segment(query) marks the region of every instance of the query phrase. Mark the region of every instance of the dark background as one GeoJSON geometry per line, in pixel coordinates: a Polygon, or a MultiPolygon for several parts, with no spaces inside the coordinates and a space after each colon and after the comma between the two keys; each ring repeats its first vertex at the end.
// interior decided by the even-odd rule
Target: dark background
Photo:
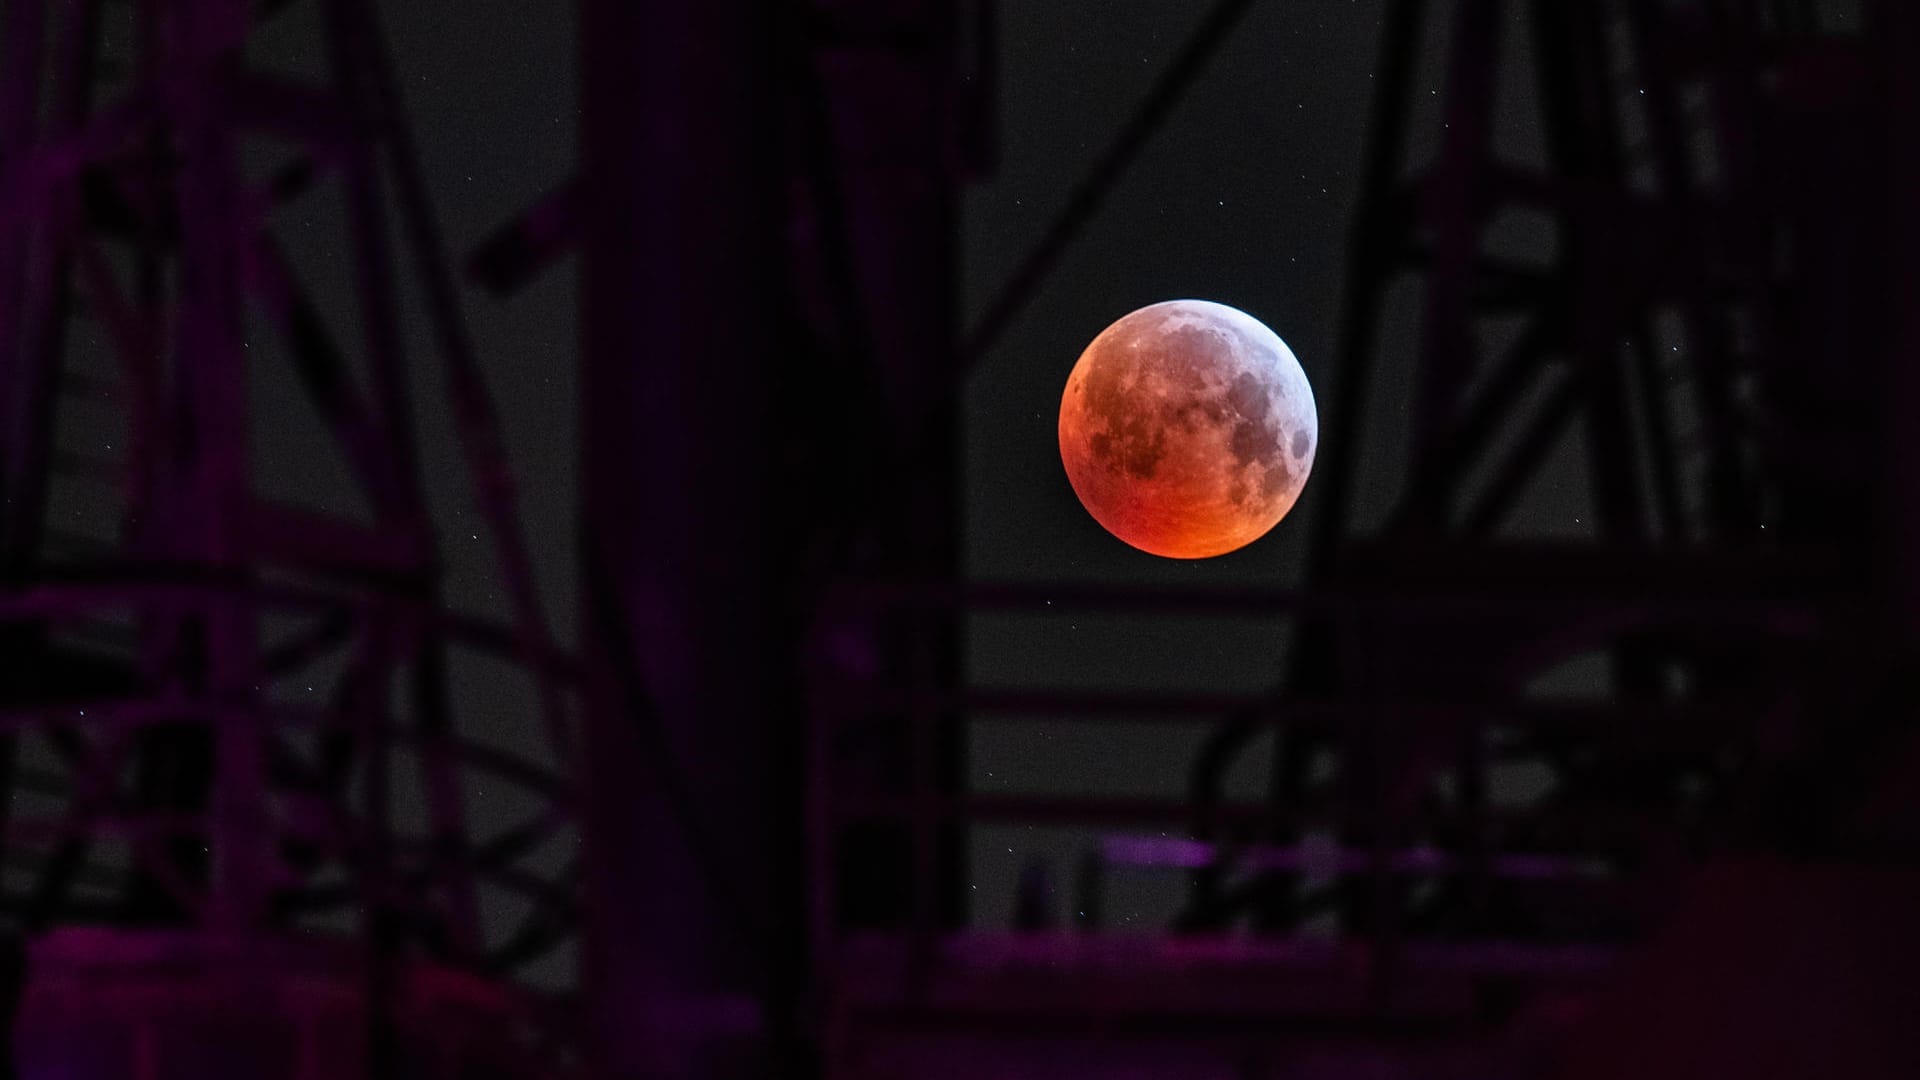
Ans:
{"type": "MultiPolygon", "coordinates": [[[[1109,535],[1080,507],[1058,463],[1057,422],[1060,390],[1082,347],[1127,311],[1167,298],[1199,297],[1239,306],[1272,327],[1299,355],[1324,413],[1348,222],[1366,125],[1379,4],[1319,0],[1304,4],[1256,4],[1026,308],[970,376],[964,400],[966,571],[976,579],[1276,586],[1298,580],[1314,488],[1270,535],[1243,550],[1203,562],[1168,560],[1137,551],[1109,535]]],[[[972,321],[1045,228],[1210,5],[1127,2],[1093,15],[1083,5],[1022,3],[1003,9],[1001,166],[965,203],[965,304],[972,321]]],[[[969,640],[969,677],[979,685],[1254,691],[1277,679],[1284,641],[1281,621],[1257,619],[976,615],[969,640]]],[[[979,790],[1180,797],[1197,732],[1188,727],[1141,723],[988,723],[975,724],[969,750],[972,781],[979,790]]],[[[1005,923],[1018,870],[1033,859],[1047,859],[1056,889],[1092,836],[1080,829],[980,826],[973,835],[976,922],[1005,923]]],[[[1107,916],[1118,925],[1158,925],[1172,911],[1179,882],[1151,874],[1114,881],[1107,916]]],[[[1322,429],[1323,440],[1355,437],[1322,429]]]]}
{"type": "MultiPolygon", "coordinates": [[[[539,775],[571,772],[541,732],[532,668],[548,655],[527,618],[505,635],[507,645],[460,649],[443,673],[435,649],[410,657],[416,684],[370,710],[351,653],[391,644],[368,624],[360,648],[263,668],[262,704],[331,707],[343,718],[386,714],[418,747],[308,782],[296,759],[288,797],[298,784],[364,803],[377,816],[379,858],[338,860],[302,928],[365,936],[382,962],[412,945],[383,862],[390,840],[418,881],[437,882],[441,861],[506,859],[524,884],[481,894],[482,944],[511,940],[487,958],[542,989],[587,988],[604,1041],[634,1052],[686,1002],[739,1015],[704,988],[749,987],[781,1012],[803,1001],[811,947],[838,1007],[878,1045],[943,1020],[995,1037],[1097,1021],[1104,1033],[1130,1008],[1171,1026],[1228,1021],[1218,990],[1272,977],[1283,1040],[1353,1041],[1361,1056],[1327,1063],[1339,1076],[1378,1053],[1381,1066],[1435,1029],[1480,1045],[1513,1023],[1499,1058],[1579,1021],[1597,959],[1606,967],[1678,902],[1680,942],[1716,941],[1725,958],[1682,949],[1617,988],[1627,1004],[1613,1041],[1670,1059],[1668,1030],[1698,1024],[1704,1034],[1734,1032],[1733,1021],[1689,1019],[1698,1003],[1724,1005],[1730,1018],[1777,984],[1853,1012],[1843,968],[1909,970],[1885,902],[1899,895],[1846,880],[1888,851],[1912,853],[1902,817],[1919,757],[1899,725],[1912,705],[1903,673],[1915,591],[1904,552],[1920,529],[1900,504],[1914,448],[1899,430],[1900,368],[1881,368],[1880,337],[1907,263],[1865,232],[1886,216],[1879,170],[1911,174],[1916,164],[1878,151],[1903,114],[1868,115],[1914,87],[1867,84],[1892,57],[1857,42],[1786,41],[1779,68],[1728,62],[1742,77],[1779,78],[1783,157],[1745,162],[1738,115],[1716,134],[1709,86],[1683,81],[1674,97],[1704,172],[1721,172],[1715,134],[1729,138],[1738,180],[1698,191],[1754,197],[1763,214],[1708,219],[1700,237],[1667,219],[1598,209],[1619,194],[1656,194],[1644,109],[1631,109],[1591,145],[1545,158],[1537,101],[1558,96],[1562,124],[1633,104],[1635,60],[1611,50],[1555,53],[1575,79],[1535,81],[1525,33],[1594,50],[1596,37],[1632,27],[1589,25],[1575,33],[1558,1],[1434,5],[1510,11],[1492,142],[1516,172],[1552,172],[1557,196],[1508,198],[1485,228],[1481,265],[1435,263],[1432,257],[1459,224],[1479,223],[1453,176],[1485,176],[1476,150],[1426,169],[1450,117],[1473,119],[1479,96],[1456,72],[1443,79],[1441,57],[1481,57],[1478,33],[1453,50],[1445,25],[1419,38],[1404,193],[1368,184],[1369,285],[1391,272],[1372,360],[1378,370],[1358,409],[1338,411],[1336,355],[1359,366],[1343,307],[1385,0],[1006,0],[998,4],[994,166],[963,198],[955,268],[962,329],[1003,308],[1010,279],[1024,302],[956,388],[960,513],[949,531],[944,504],[951,487],[938,455],[907,438],[862,442],[866,399],[825,400],[862,358],[863,332],[895,330],[874,373],[935,372],[946,405],[944,275],[919,260],[946,250],[948,184],[975,161],[972,60],[947,67],[949,31],[885,19],[893,0],[849,0],[807,27],[823,78],[870,79],[850,116],[828,113],[845,146],[822,147],[801,130],[809,87],[789,98],[793,148],[811,175],[790,176],[793,277],[844,275],[821,326],[748,322],[797,314],[763,290],[780,268],[746,208],[772,209],[773,146],[756,155],[737,137],[770,130],[758,80],[739,62],[765,29],[743,7],[682,5],[676,12],[621,0],[583,5],[603,23],[583,50],[567,7],[425,0],[383,6],[409,137],[395,141],[380,94],[345,97],[404,178],[416,156],[455,266],[590,163],[579,219],[594,222],[576,259],[564,259],[503,297],[469,282],[458,299],[500,413],[517,506],[482,516],[474,481],[492,475],[455,429],[442,352],[416,266],[394,267],[417,432],[397,430],[391,446],[417,442],[440,566],[281,532],[259,584],[276,586],[336,557],[408,605],[444,599],[490,625],[513,624],[488,522],[515,516],[524,527],[550,624],[584,664],[553,663],[554,681],[578,689],[592,738],[585,807],[539,775]],[[1145,303],[1200,296],[1243,308],[1272,326],[1300,356],[1323,416],[1318,474],[1291,518],[1249,549],[1203,563],[1159,560],[1111,538],[1077,505],[1054,439],[1060,387],[1084,345],[1115,319],[1145,303]],[[1492,537],[1467,524],[1468,560],[1450,547],[1444,504],[1379,545],[1341,536],[1343,566],[1324,572],[1307,540],[1337,519],[1362,535],[1411,502],[1408,428],[1440,437],[1448,391],[1500,401],[1484,363],[1448,369],[1446,360],[1496,355],[1521,324],[1515,301],[1546,303],[1547,354],[1519,350],[1527,389],[1489,409],[1489,442],[1544,465],[1500,514],[1492,537]],[[1022,278],[1043,238],[1212,12],[1250,9],[1038,283],[1022,278]],[[836,582],[790,654],[788,604],[760,584],[789,537],[849,539],[858,580],[836,582]],[[1176,604],[1311,583],[1312,597],[1289,617],[1092,615],[1126,587],[1159,589],[1176,604]],[[1146,945],[1092,933],[950,934],[946,886],[960,879],[973,925],[1028,930],[1101,906],[1089,922],[1134,931],[1161,927],[1182,904],[1181,929],[1228,964],[1193,981],[1183,932],[1146,945]],[[1082,861],[1114,836],[1091,824],[1073,829],[979,824],[988,821],[1177,821],[1175,837],[1216,843],[1211,867],[1150,868],[1169,848],[1131,843],[1104,862],[1082,861]],[[1636,383],[1660,449],[1610,439],[1635,422],[1572,370],[1606,344],[1643,348],[1636,383]],[[1753,364],[1729,393],[1751,393],[1751,423],[1717,442],[1712,333],[1753,364]],[[811,474],[812,455],[854,446],[902,447],[901,461],[936,461],[927,472],[850,469],[844,486],[811,474]],[[932,618],[919,619],[919,589],[897,614],[892,576],[944,574],[949,535],[968,582],[1017,588],[934,590],[932,618]],[[1590,407],[1556,447],[1514,438],[1544,396],[1590,407]],[[1588,490],[1642,471],[1689,505],[1662,505],[1660,531],[1621,528],[1623,500],[1667,501],[1631,482],[1588,490]],[[1636,323],[1614,319],[1598,272],[1647,274],[1636,323]],[[1428,1002],[1401,942],[1465,968],[1428,1002]],[[1139,716],[1149,694],[1211,694],[1209,712],[1139,716]],[[1781,473],[1753,492],[1778,503],[1741,507],[1739,453],[1781,473]],[[1724,871],[1718,894],[1682,879],[1754,852],[1784,865],[1724,871]],[[965,683],[953,696],[944,651],[959,611],[965,683]],[[1454,861],[1409,882],[1395,854],[1454,861]],[[1420,374],[1456,370],[1481,386],[1408,386],[1420,374]],[[1234,941],[1242,928],[1338,936],[1234,941]],[[1335,503],[1335,460],[1356,463],[1355,482],[1335,503]],[[1564,286],[1581,324],[1550,328],[1564,286]],[[456,743],[433,730],[445,705],[461,719],[456,743]],[[792,404],[818,399],[819,443],[792,404]],[[981,701],[1026,701],[1033,715],[989,713],[981,701]],[[1779,957],[1820,952],[1828,968],[1799,970],[1779,957]],[[715,356],[743,362],[737,378],[696,365],[715,356]],[[1189,780],[1202,740],[1220,769],[1189,780]],[[862,326],[853,293],[889,307],[862,326]],[[939,724],[954,700],[976,703],[955,727],[939,724]],[[1795,544],[1794,526],[1850,555],[1795,544]],[[467,820],[443,827],[454,783],[467,820]],[[838,195],[869,220],[833,222],[838,195]],[[1614,524],[1601,536],[1589,508],[1604,500],[1614,524]],[[1492,286],[1496,295],[1447,297],[1449,286],[1492,286]],[[946,733],[964,733],[963,757],[943,757],[946,733]],[[1806,886],[1838,854],[1826,894],[1806,886]],[[581,540],[592,542],[592,580],[583,590],[581,540]],[[581,281],[590,291],[583,377],[581,281]],[[580,115],[583,53],[595,84],[580,115]],[[683,157],[644,148],[702,142],[683,157]],[[954,863],[946,840],[963,835],[970,849],[954,863]],[[1856,918],[1846,890],[1878,905],[1856,918]],[[1403,193],[1416,202],[1406,219],[1389,212],[1403,193]],[[907,56],[896,77],[875,56],[907,56]],[[858,491],[883,475],[898,491],[858,491]]],[[[196,423],[228,414],[215,392],[206,405],[135,400],[176,411],[180,458],[200,464],[247,461],[265,501],[290,500],[412,540],[413,507],[375,519],[307,382],[370,383],[386,283],[353,281],[378,215],[355,212],[330,178],[305,187],[296,175],[342,146],[304,137],[248,139],[246,190],[272,189],[271,232],[318,310],[249,311],[247,441],[199,438],[196,423]]],[[[126,471],[132,424],[114,398],[100,292],[80,292],[57,393],[46,567],[58,575],[89,571],[140,516],[217,517],[194,490],[164,490],[169,506],[99,496],[100,479],[126,471]]],[[[76,910],[166,920],[174,909],[127,840],[64,841],[61,854],[32,867],[31,923],[76,910]],[[61,864],[97,872],[70,890],[61,864]]],[[[249,76],[281,71],[316,84],[353,79],[354,54],[372,38],[346,19],[321,32],[319,12],[294,4],[247,45],[249,76]]],[[[138,811],[197,808],[221,766],[197,729],[142,737],[138,811]]],[[[21,749],[13,813],[38,824],[64,811],[88,757],[57,717],[21,749]]],[[[56,644],[124,661],[145,609],[73,622],[56,644]]],[[[159,359],[196,374],[197,320],[211,316],[183,244],[180,346],[159,359]]],[[[1723,26],[1673,24],[1673,42],[1694,59],[1743,40],[1737,18],[1723,26]]],[[[129,5],[106,5],[103,68],[134,71],[129,5]]],[[[270,608],[262,635],[271,642],[361,631],[270,608]]],[[[1499,452],[1448,468],[1445,500],[1484,495],[1499,452]]],[[[297,757],[353,762],[321,725],[287,734],[297,757]]],[[[998,1074],[989,1057],[945,1056],[939,1075],[998,1074]]],[[[1286,1075],[1320,1073],[1308,1043],[1273,1060],[1286,1075]]],[[[216,847],[181,837],[174,862],[193,875],[216,847]]],[[[186,224],[219,226],[214,199],[181,198],[186,224]]],[[[194,625],[176,650],[224,690],[218,664],[197,655],[194,625]]],[[[1132,1053],[1132,1044],[1098,1040],[1082,1069],[1132,1053]]],[[[407,427],[400,395],[381,385],[380,420],[407,427]]],[[[33,673],[28,683],[80,685],[93,669],[33,673]]],[[[1829,31],[1855,29],[1850,5],[1822,4],[1829,31]]],[[[426,955],[438,955],[438,913],[417,920],[426,955]]],[[[890,418],[915,424],[907,385],[890,418]]],[[[1692,214],[1687,191],[1651,208],[1692,214]]],[[[248,820],[229,800],[216,806],[229,825],[248,820]]],[[[1747,1060],[1787,1059],[1753,1040],[1747,1060]]]]}
{"type": "MultiPolygon", "coordinates": [[[[1381,6],[1371,0],[1279,0],[1255,5],[1020,314],[968,377],[962,409],[964,573],[977,580],[1281,586],[1298,581],[1317,488],[1264,540],[1220,559],[1184,563],[1145,555],[1108,536],[1078,505],[1058,463],[1055,427],[1060,387],[1084,343],[1125,312],[1159,300],[1194,296],[1239,306],[1268,324],[1294,348],[1326,413],[1344,257],[1372,88],[1381,6]]],[[[1000,5],[999,164],[963,203],[962,309],[971,323],[1018,264],[1211,5],[1160,0],[1016,0],[1000,5]]],[[[420,150],[454,251],[465,251],[571,173],[576,158],[575,47],[570,7],[491,0],[416,0],[384,9],[420,150]]],[[[470,289],[466,309],[502,411],[530,541],[557,630],[570,641],[577,623],[573,526],[577,339],[573,265],[562,261],[505,301],[470,289]]],[[[965,664],[973,684],[1255,691],[1277,680],[1287,639],[1273,620],[979,615],[970,623],[965,664]]],[[[969,741],[971,781],[979,790],[1179,795],[1194,736],[1157,724],[999,724],[986,717],[969,741]]],[[[457,606],[501,614],[463,471],[430,373],[421,375],[423,460],[444,532],[450,598],[457,606]]],[[[1323,430],[1322,439],[1362,446],[1352,522],[1365,531],[1398,490],[1413,296],[1403,290],[1382,333],[1382,359],[1364,431],[1323,430]]],[[[1044,859],[1058,876],[1090,837],[1081,831],[980,828],[972,838],[976,921],[1004,922],[1020,866],[1044,859]]],[[[265,382],[260,438],[267,487],[323,491],[321,430],[292,386],[265,382]]],[[[339,236],[326,191],[284,210],[285,235],[325,307],[347,305],[346,260],[301,240],[339,236]]],[[[1508,533],[1583,535],[1584,477],[1567,455],[1545,469],[1508,533]]],[[[1526,63],[1505,64],[1497,145],[1520,161],[1540,153],[1526,63]]],[[[1110,919],[1151,925],[1172,908],[1177,881],[1116,882],[1110,919]]],[[[476,672],[458,686],[470,715],[498,720],[503,741],[517,740],[518,710],[488,673],[476,672]]],[[[1433,106],[1411,122],[1416,167],[1436,139],[1444,34],[1429,37],[1420,77],[1433,106]]],[[[289,68],[317,64],[298,15],[277,21],[262,49],[289,68]]],[[[1234,791],[1257,794],[1264,755],[1246,754],[1234,791]]],[[[1544,689],[1580,693],[1598,683],[1593,672],[1568,671],[1544,689]]],[[[1853,4],[1825,4],[1828,27],[1849,29],[1853,4]]],[[[417,302],[408,309],[418,349],[428,345],[417,302]]],[[[1516,32],[1506,46],[1523,55],[1528,45],[1516,32]]]]}

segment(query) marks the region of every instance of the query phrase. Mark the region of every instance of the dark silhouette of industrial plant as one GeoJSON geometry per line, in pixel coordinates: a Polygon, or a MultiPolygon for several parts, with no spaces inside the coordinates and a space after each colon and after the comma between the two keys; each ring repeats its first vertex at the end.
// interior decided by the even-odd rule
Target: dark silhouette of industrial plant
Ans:
{"type": "Polygon", "coordinates": [[[996,164],[996,6],[988,0],[780,3],[581,0],[579,173],[468,253],[447,250],[372,0],[14,0],[0,8],[0,785],[0,884],[11,1067],[22,1080],[395,1077],[1264,1078],[1919,1077],[1920,676],[1920,7],[1870,0],[1845,32],[1794,0],[1387,0],[1314,480],[1304,584],[1268,590],[971,579],[961,572],[960,390],[1253,4],[1216,0],[974,327],[962,326],[957,279],[960,192],[996,164]],[[549,611],[523,529],[469,294],[509,295],[571,258],[579,277],[578,574],[567,626],[549,611]],[[1274,685],[1260,694],[978,684],[963,663],[975,619],[1274,619],[1274,685]],[[1159,724],[1194,733],[1179,797],[978,790],[963,764],[974,724],[1159,724]],[[1005,824],[1077,829],[1084,855],[1022,874],[1008,926],[979,918],[968,845],[1005,824]],[[310,21],[316,70],[277,72],[242,47],[283,18],[310,21]],[[1551,467],[1577,479],[1578,529],[1542,538],[1522,510],[1551,467]],[[1105,895],[1136,876],[1179,892],[1166,926],[1113,925],[1105,895]],[[470,506],[484,567],[455,588],[438,517],[447,498],[470,506]],[[1391,486],[1367,469],[1377,446],[1399,448],[1391,486]],[[292,225],[285,210],[320,192],[331,207],[292,225]],[[1259,798],[1228,781],[1257,756],[1259,798]]]}

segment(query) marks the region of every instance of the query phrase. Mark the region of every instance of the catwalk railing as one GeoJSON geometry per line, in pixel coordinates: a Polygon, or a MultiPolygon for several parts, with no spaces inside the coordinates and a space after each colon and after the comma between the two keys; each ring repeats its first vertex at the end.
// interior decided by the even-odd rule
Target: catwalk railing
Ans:
{"type": "Polygon", "coordinates": [[[1863,608],[1850,582],[1809,555],[1761,549],[1744,557],[1516,546],[1480,555],[1478,582],[1456,561],[1421,584],[1410,560],[1400,581],[1313,590],[1217,591],[1058,585],[851,588],[829,606],[814,635],[809,805],[815,951],[827,982],[851,1000],[935,1008],[979,991],[969,1008],[1099,1009],[1196,1010],[1214,993],[1184,977],[1154,982],[1139,966],[1187,968],[1195,956],[1221,971],[1286,973],[1321,992],[1254,991],[1239,1007],[1392,1020],[1442,972],[1455,983],[1450,1009],[1465,989],[1589,980],[1656,921],[1693,862],[1742,835],[1742,784],[1769,767],[1768,733],[1787,727],[1815,675],[1792,663],[1743,690],[1622,697],[1604,688],[1576,701],[1510,693],[1451,697],[1393,683],[1393,658],[1431,634],[1471,634],[1504,650],[1504,685],[1517,686],[1571,658],[1609,655],[1619,641],[1668,634],[1768,643],[1787,654],[1845,635],[1863,608]],[[992,615],[1067,621],[1091,615],[1269,618],[1278,650],[1286,627],[1330,621],[1379,673],[1341,696],[900,684],[862,666],[845,638],[886,610],[974,621],[970,634],[993,633],[992,615]],[[1193,760],[1166,763],[1189,776],[1187,796],[988,791],[936,770],[936,748],[967,744],[966,731],[980,724],[1118,724],[1192,730],[1193,760]],[[1075,827],[1082,849],[1074,866],[1052,868],[1073,881],[1064,928],[1024,923],[985,926],[954,898],[978,896],[950,854],[972,829],[1007,824],[1075,827]],[[1208,733],[1308,732],[1330,749],[1329,768],[1290,802],[1223,797],[1211,774],[1208,733]],[[1102,894],[1120,874],[1161,875],[1186,896],[1178,916],[1164,927],[1102,924],[1102,894]],[[1090,967],[1054,1000],[967,985],[981,970],[1044,969],[1071,955],[1090,967]],[[849,875],[844,838],[872,826],[903,829],[913,854],[892,864],[894,881],[849,875]],[[891,917],[848,920],[836,890],[849,881],[905,897],[891,917]],[[906,726],[911,762],[862,760],[863,732],[906,726]],[[1518,764],[1551,773],[1548,790],[1523,797],[1495,790],[1494,771],[1518,764]],[[1294,892],[1286,919],[1274,920],[1259,895],[1284,880],[1294,892]],[[1605,788],[1609,767],[1635,771],[1639,796],[1605,788]]]}

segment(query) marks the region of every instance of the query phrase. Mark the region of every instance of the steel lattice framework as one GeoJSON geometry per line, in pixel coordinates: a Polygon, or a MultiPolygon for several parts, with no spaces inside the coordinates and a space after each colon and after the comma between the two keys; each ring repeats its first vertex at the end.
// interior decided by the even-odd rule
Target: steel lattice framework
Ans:
{"type": "Polygon", "coordinates": [[[1912,863],[1896,778],[1920,773],[1908,719],[1915,491],[1900,294],[1875,283],[1912,278],[1912,210],[1859,178],[1913,177],[1911,144],[1897,139],[1914,27],[1886,0],[1865,39],[1824,35],[1806,4],[1692,0],[1389,0],[1333,396],[1305,587],[1261,594],[957,581],[954,444],[959,380],[1012,320],[1252,4],[1219,0],[976,328],[953,317],[957,190],[990,156],[992,7],[954,0],[817,6],[582,3],[583,171],[474,255],[473,276],[506,291],[577,243],[583,250],[583,661],[554,648],[516,530],[507,470],[368,0],[7,4],[0,43],[0,759],[8,778],[0,904],[39,957],[20,1029],[28,1062],[69,1062],[91,1016],[126,1017],[150,1063],[162,1029],[191,1015],[294,1015],[289,1074],[334,1068],[333,1032],[362,1031],[345,1056],[378,1076],[436,1055],[446,1075],[564,1069],[585,1023],[609,1072],[741,1077],[770,1063],[842,1077],[1200,1068],[1213,1074],[1546,1076],[1564,1019],[1669,912],[1695,869],[1732,849],[1912,863]],[[1287,678],[1258,696],[976,689],[958,669],[965,619],[1003,612],[1276,615],[1291,622],[1287,678]],[[1184,799],[972,793],[960,778],[968,724],[1025,717],[1184,723],[1202,734],[1184,799]],[[397,304],[408,281],[421,297],[512,617],[496,625],[443,603],[397,304]],[[1058,823],[1096,831],[1068,929],[967,927],[961,870],[966,830],[989,822],[1058,823]],[[261,487],[249,379],[264,364],[297,377],[364,509],[314,508],[261,487]],[[275,212],[316,189],[338,192],[360,337],[343,345],[275,212]],[[505,747],[464,723],[448,675],[471,656],[515,667],[526,688],[526,737],[505,747]],[[1176,876],[1187,904],[1168,934],[1120,937],[1099,925],[1103,882],[1130,872],[1176,876]],[[300,80],[249,64],[242,49],[258,21],[308,12],[327,45],[326,77],[300,80]],[[583,893],[593,898],[585,1008],[511,988],[572,935],[583,893]],[[1381,402],[1382,327],[1409,297],[1418,328],[1411,403],[1381,402]],[[1544,542],[1509,529],[1544,483],[1571,487],[1583,528],[1544,542]],[[526,819],[483,830],[462,787],[476,775],[530,794],[526,819]],[[1539,107],[1537,152],[1514,157],[1499,144],[1503,78],[1539,107]],[[1405,436],[1390,506],[1363,505],[1383,421],[1405,436]],[[1272,747],[1266,798],[1229,798],[1233,765],[1272,747]],[[1544,678],[1574,662],[1591,666],[1574,697],[1544,678]],[[586,866],[568,856],[574,810],[589,822],[586,866]],[[1418,85],[1421,56],[1443,57],[1442,86],[1418,85]],[[587,703],[583,754],[570,732],[574,696],[587,703]]]}
{"type": "Polygon", "coordinates": [[[572,1038],[559,1007],[511,987],[570,940],[578,906],[570,786],[574,668],[548,632],[517,521],[508,467],[371,4],[353,0],[258,4],[228,0],[120,3],[6,4],[0,109],[0,778],[6,784],[0,905],[12,932],[39,942],[20,1037],[45,1068],[79,1059],[81,1042],[154,1022],[154,988],[177,1002],[253,987],[206,1015],[274,1002],[276,978],[310,986],[343,979],[345,1034],[311,1011],[288,1075],[324,1058],[371,1071],[474,1068],[442,1042],[431,1067],[408,1024],[462,993],[413,1000],[422,964],[469,979],[505,1012],[482,1057],[510,1071],[502,1032],[516,1030],[553,1070],[564,1067],[572,1038]],[[437,364],[509,617],[499,621],[450,610],[420,465],[412,370],[428,357],[437,364]],[[264,482],[259,462],[282,434],[261,419],[262,385],[305,396],[325,447],[278,443],[308,456],[291,491],[264,482]],[[247,45],[265,23],[308,19],[325,51],[318,77],[297,77],[251,59],[247,45]],[[519,735],[464,719],[452,674],[490,665],[517,697],[519,735]],[[336,319],[309,282],[300,226],[318,221],[350,269],[352,318],[336,319]],[[427,357],[410,357],[400,310],[404,288],[419,299],[435,341],[427,357]],[[477,822],[470,799],[489,786],[534,809],[508,824],[477,822]],[[318,960],[281,941],[304,929],[340,943],[341,956],[318,960]],[[107,1026],[68,1032],[58,1020],[90,1007],[107,1026]],[[345,493],[324,492],[329,469],[351,477],[345,493]]]}
{"type": "MultiPolygon", "coordinates": [[[[1284,1075],[1410,1074],[1543,1075],[1553,1067],[1558,1027],[1671,912],[1696,869],[1731,851],[1912,862],[1911,839],[1879,814],[1913,754],[1907,672],[1901,422],[1881,406],[1905,384],[1885,334],[1901,302],[1879,286],[1894,243],[1870,224],[1896,212],[1883,157],[1898,142],[1879,118],[1898,50],[1822,33],[1810,4],[1398,0],[1386,6],[1375,110],[1351,252],[1329,435],[1314,485],[1313,566],[1305,588],[1267,595],[1045,586],[856,585],[845,596],[848,611],[1285,615],[1293,628],[1286,683],[1261,696],[972,690],[827,664],[817,667],[816,875],[825,877],[852,822],[907,821],[924,853],[956,822],[1071,825],[1107,833],[1077,874],[1078,929],[1011,932],[918,921],[823,931],[846,1020],[829,1067],[844,1076],[1045,1068],[1128,1069],[1148,1054],[1284,1075]],[[923,767],[908,792],[880,788],[845,733],[878,722],[904,726],[930,754],[944,725],[990,718],[1161,721],[1209,726],[1184,800],[961,793],[923,767]],[[1132,872],[1190,874],[1190,898],[1171,937],[1113,936],[1098,925],[1103,879],[1132,872]],[[1410,402],[1381,399],[1382,326],[1410,305],[1417,329],[1410,402]],[[1577,528],[1529,539],[1528,503],[1545,484],[1569,487],[1577,528]],[[1503,84],[1537,107],[1538,147],[1517,153],[1498,138],[1503,84]],[[1236,802],[1224,793],[1235,764],[1272,746],[1267,799],[1236,802]],[[1404,467],[1363,460],[1364,446],[1405,445],[1404,467]],[[1385,475],[1399,493],[1383,511],[1358,498],[1385,475]],[[1444,58],[1438,87],[1419,81],[1422,56],[1444,58]]],[[[1211,11],[969,340],[976,356],[1011,320],[1249,5],[1225,0],[1211,11]]],[[[914,911],[935,911],[940,883],[923,854],[914,911]]]]}

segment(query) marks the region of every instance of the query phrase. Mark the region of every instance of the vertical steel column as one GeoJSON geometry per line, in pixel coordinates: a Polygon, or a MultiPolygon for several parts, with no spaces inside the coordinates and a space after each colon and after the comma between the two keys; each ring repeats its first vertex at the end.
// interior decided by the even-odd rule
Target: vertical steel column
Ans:
{"type": "Polygon", "coordinates": [[[781,526],[771,509],[778,442],[772,386],[779,322],[778,125],[773,76],[774,7],[764,2],[585,0],[581,7],[583,263],[581,515],[589,688],[589,930],[585,952],[595,1048],[605,1077],[765,1077],[775,1060],[768,1034],[782,1010],[770,1010],[787,937],[772,922],[795,916],[775,868],[798,842],[799,804],[781,805],[799,756],[778,754],[795,719],[779,622],[781,574],[774,568],[781,526]]]}
{"type": "MultiPolygon", "coordinates": [[[[181,515],[175,550],[211,567],[237,569],[248,564],[243,522],[250,507],[247,376],[241,345],[243,304],[239,259],[247,234],[228,91],[241,62],[237,46],[252,12],[240,0],[204,0],[175,12],[172,46],[195,78],[176,106],[181,158],[178,213],[183,223],[176,356],[181,376],[181,421],[192,430],[177,432],[176,495],[193,513],[181,515]]],[[[209,797],[214,864],[208,921],[223,930],[253,929],[264,913],[270,852],[266,821],[266,733],[251,712],[238,706],[253,695],[256,631],[250,604],[242,597],[214,595],[197,607],[204,641],[206,694],[216,703],[212,723],[216,778],[209,797]]]]}

